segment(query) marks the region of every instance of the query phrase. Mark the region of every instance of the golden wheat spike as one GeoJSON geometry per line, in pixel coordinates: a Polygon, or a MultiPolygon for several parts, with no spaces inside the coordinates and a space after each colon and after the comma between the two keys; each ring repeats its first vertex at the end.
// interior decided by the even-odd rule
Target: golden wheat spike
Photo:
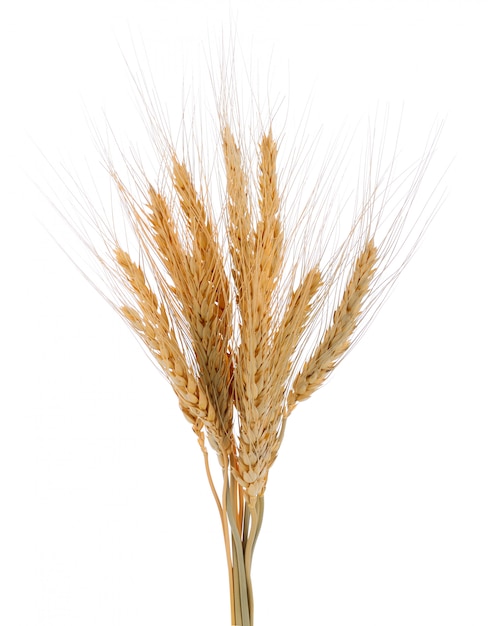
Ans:
{"type": "Polygon", "coordinates": [[[310,303],[322,283],[318,268],[311,269],[291,296],[281,318],[273,313],[281,307],[281,303],[274,299],[274,288],[279,282],[284,256],[279,210],[280,200],[277,187],[276,164],[277,148],[271,132],[262,138],[260,146],[259,200],[260,216],[256,234],[256,248],[249,274],[242,286],[243,297],[239,301],[242,323],[235,376],[235,393],[239,416],[239,426],[240,432],[237,468],[234,475],[250,497],[256,497],[263,493],[269,469],[277,455],[278,435],[284,410],[285,387],[291,366],[293,354],[305,328],[310,310],[310,303]]]}
{"type": "MultiPolygon", "coordinates": [[[[224,266],[224,260],[218,240],[218,235],[211,219],[206,212],[204,203],[198,195],[190,174],[184,163],[180,163],[175,155],[173,161],[173,172],[174,186],[178,194],[182,211],[186,218],[188,229],[192,242],[192,250],[189,260],[189,269],[195,274],[197,266],[201,267],[202,280],[207,281],[212,291],[216,305],[218,318],[222,321],[224,334],[228,334],[231,330],[230,325],[231,321],[230,316],[229,304],[230,298],[229,285],[224,266]]],[[[192,299],[196,295],[190,282],[184,280],[184,274],[181,275],[185,295],[188,290],[192,299]]]]}
{"type": "Polygon", "coordinates": [[[197,434],[205,427],[215,451],[219,453],[220,461],[223,458],[221,452],[229,446],[224,425],[220,425],[214,404],[210,399],[203,382],[193,372],[186,360],[168,320],[163,306],[158,307],[157,298],[148,285],[142,269],[132,261],[128,253],[117,247],[115,254],[117,262],[122,269],[133,296],[139,304],[139,311],[128,305],[121,306],[120,312],[131,325],[148,348],[169,380],[178,399],[181,410],[197,434]]]}
{"type": "Polygon", "coordinates": [[[241,379],[242,384],[252,384],[251,391],[245,394],[241,402],[239,454],[235,476],[248,495],[254,497],[261,495],[265,488],[269,470],[275,460],[280,444],[279,432],[284,414],[284,408],[287,380],[291,370],[291,362],[305,329],[311,309],[311,303],[322,283],[319,268],[312,268],[307,274],[292,294],[272,339],[266,338],[265,351],[261,349],[261,357],[254,381],[244,374],[241,379]]]}
{"type": "Polygon", "coordinates": [[[222,132],[223,153],[226,172],[228,221],[227,228],[233,269],[232,273],[238,299],[239,300],[243,297],[242,290],[242,284],[251,265],[254,252],[254,234],[252,224],[251,210],[248,189],[249,185],[247,175],[243,168],[241,153],[229,126],[225,126],[222,132]]]}
{"type": "Polygon", "coordinates": [[[259,185],[259,200],[260,218],[257,225],[256,238],[256,250],[257,262],[260,266],[262,279],[260,286],[267,294],[264,298],[268,301],[275,287],[282,268],[284,258],[283,251],[283,230],[279,213],[280,205],[280,198],[277,183],[277,146],[271,131],[263,136],[260,146],[259,185]]]}
{"type": "Polygon", "coordinates": [[[354,270],[344,291],[340,304],[333,314],[333,319],[322,340],[312,355],[305,363],[303,367],[294,380],[288,401],[288,414],[293,410],[297,403],[309,398],[311,394],[323,384],[351,344],[353,334],[360,320],[364,300],[369,292],[372,279],[376,271],[377,255],[377,249],[372,238],[357,259],[355,265],[354,270]]]}
{"type": "Polygon", "coordinates": [[[181,302],[183,314],[189,328],[192,346],[199,371],[199,375],[204,384],[211,402],[215,408],[217,424],[214,432],[210,433],[216,441],[216,447],[226,452],[231,443],[232,422],[231,371],[232,367],[229,356],[229,345],[233,332],[229,288],[216,233],[209,219],[203,203],[196,191],[191,176],[186,167],[173,156],[173,181],[188,228],[191,238],[191,254],[187,255],[184,265],[187,271],[183,274],[178,273],[176,280],[176,292],[181,302]]]}

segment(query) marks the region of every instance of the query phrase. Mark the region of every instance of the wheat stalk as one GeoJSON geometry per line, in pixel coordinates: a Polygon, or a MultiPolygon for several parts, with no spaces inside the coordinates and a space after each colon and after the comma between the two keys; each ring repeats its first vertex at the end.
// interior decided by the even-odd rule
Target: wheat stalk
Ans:
{"type": "MultiPolygon", "coordinates": [[[[108,156],[107,163],[137,248],[132,253],[109,226],[95,218],[106,250],[96,253],[97,245],[89,244],[104,269],[114,295],[113,304],[153,356],[175,392],[181,410],[195,432],[204,457],[207,476],[221,517],[228,567],[232,625],[253,626],[254,607],[251,574],[253,552],[263,519],[264,499],[269,473],[279,451],[288,419],[294,408],[321,387],[358,337],[358,331],[372,316],[401,269],[389,270],[400,246],[408,212],[431,153],[414,169],[405,202],[389,207],[404,179],[397,186],[391,170],[386,172],[384,187],[369,174],[349,232],[326,261],[323,234],[312,242],[308,238],[313,217],[306,209],[295,223],[306,231],[302,239],[286,226],[288,200],[279,181],[278,146],[271,124],[258,136],[256,175],[242,146],[244,138],[236,138],[224,112],[220,117],[219,138],[223,160],[224,190],[223,206],[214,209],[208,186],[200,187],[170,141],[162,151],[160,169],[168,173],[168,188],[150,182],[142,171],[128,166],[137,190],[125,183],[108,156]],[[220,462],[223,483],[217,488],[210,470],[207,441],[220,462]]],[[[147,107],[154,123],[161,118],[147,107]]]]}

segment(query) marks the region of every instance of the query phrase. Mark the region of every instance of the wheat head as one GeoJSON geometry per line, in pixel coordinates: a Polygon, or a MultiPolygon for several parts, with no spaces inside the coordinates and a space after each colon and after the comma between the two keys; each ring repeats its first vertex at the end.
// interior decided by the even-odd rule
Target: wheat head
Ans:
{"type": "Polygon", "coordinates": [[[377,268],[377,249],[372,238],[357,258],[354,269],[344,291],[342,298],[332,317],[332,322],[321,341],[294,380],[288,399],[288,416],[299,402],[308,399],[326,380],[351,345],[353,334],[357,327],[363,312],[363,306],[370,289],[371,283],[377,268]]]}

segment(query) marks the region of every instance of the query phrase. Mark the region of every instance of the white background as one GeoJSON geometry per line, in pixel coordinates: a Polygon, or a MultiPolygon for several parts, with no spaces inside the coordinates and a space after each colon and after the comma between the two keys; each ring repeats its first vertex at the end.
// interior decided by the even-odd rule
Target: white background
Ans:
{"type": "MultiPolygon", "coordinates": [[[[426,135],[436,117],[447,119],[433,173],[439,176],[454,157],[445,184],[449,194],[416,255],[364,339],[339,368],[328,385],[293,414],[281,453],[271,474],[266,499],[266,517],[253,563],[257,626],[329,624],[335,626],[494,625],[496,621],[496,414],[494,396],[494,247],[496,111],[494,17],[491,2],[279,1],[81,1],[9,2],[0,21],[1,342],[0,445],[0,624],[7,626],[227,625],[229,621],[227,582],[220,525],[194,437],[178,411],[174,397],[124,325],[57,248],[41,224],[56,228],[50,205],[34,183],[57,187],[56,174],[47,167],[42,152],[57,171],[86,162],[100,175],[84,111],[97,120],[104,109],[124,137],[139,143],[145,136],[132,119],[132,95],[123,57],[134,59],[133,47],[146,51],[166,103],[180,108],[182,84],[232,22],[237,23],[240,46],[262,73],[269,63],[279,80],[276,95],[288,88],[291,109],[303,111],[312,102],[312,119],[328,141],[345,118],[352,122],[381,103],[405,109],[404,141],[426,135]]],[[[293,120],[289,118],[285,133],[291,135],[293,120]]]]}

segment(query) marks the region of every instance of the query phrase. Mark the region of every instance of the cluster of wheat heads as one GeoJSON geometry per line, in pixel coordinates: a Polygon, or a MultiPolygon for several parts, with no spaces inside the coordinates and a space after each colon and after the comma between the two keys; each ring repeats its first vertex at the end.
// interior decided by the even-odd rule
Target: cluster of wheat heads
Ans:
{"type": "Polygon", "coordinates": [[[169,138],[158,116],[151,116],[160,149],[159,176],[152,183],[144,170],[127,160],[129,183],[107,155],[107,169],[115,185],[135,246],[128,247],[128,236],[120,237],[109,223],[98,222],[97,229],[105,243],[103,253],[91,242],[90,246],[105,270],[113,305],[146,346],[174,390],[183,413],[197,437],[204,458],[207,475],[221,519],[228,565],[232,625],[253,626],[254,608],[251,575],[253,553],[262,522],[268,475],[280,448],[288,417],[300,402],[310,397],[325,381],[359,337],[413,251],[415,244],[404,245],[412,231],[421,232],[428,220],[423,219],[419,230],[410,225],[411,208],[431,156],[439,130],[417,163],[396,175],[393,160],[381,171],[382,146],[366,155],[351,221],[344,236],[336,235],[340,207],[334,207],[329,196],[313,192],[300,208],[288,210],[288,185],[281,178],[278,149],[271,122],[256,136],[251,128],[241,137],[223,112],[219,117],[217,168],[225,184],[215,198],[207,174],[210,164],[196,161],[186,150],[197,151],[196,142],[185,142],[182,155],[169,138]],[[222,482],[217,486],[210,469],[209,449],[213,450],[221,467],[222,482]],[[376,159],[377,171],[374,175],[369,162],[376,159]]]}

